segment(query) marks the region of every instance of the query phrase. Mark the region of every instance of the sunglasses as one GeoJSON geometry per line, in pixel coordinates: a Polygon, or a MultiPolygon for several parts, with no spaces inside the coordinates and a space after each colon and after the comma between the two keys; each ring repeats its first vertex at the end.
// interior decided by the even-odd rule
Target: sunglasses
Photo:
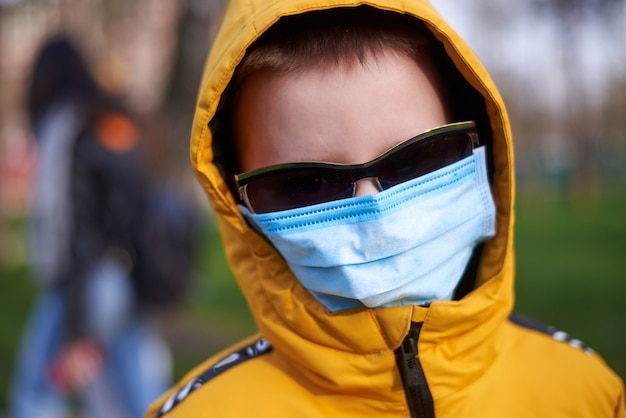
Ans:
{"type": "Polygon", "coordinates": [[[351,197],[355,195],[357,181],[366,178],[375,178],[381,191],[406,181],[414,179],[456,162],[470,155],[478,141],[475,122],[467,121],[448,124],[431,129],[393,147],[376,158],[366,163],[353,165],[316,162],[303,162],[279,164],[261,168],[235,175],[235,179],[242,201],[254,214],[287,210],[351,197]]]}

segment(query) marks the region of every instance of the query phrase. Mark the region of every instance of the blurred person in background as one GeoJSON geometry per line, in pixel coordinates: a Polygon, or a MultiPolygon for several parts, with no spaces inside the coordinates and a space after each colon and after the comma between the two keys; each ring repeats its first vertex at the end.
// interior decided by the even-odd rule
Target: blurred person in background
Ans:
{"type": "Polygon", "coordinates": [[[169,350],[155,326],[151,312],[142,301],[141,282],[135,279],[146,267],[147,261],[138,247],[139,235],[144,234],[143,239],[155,239],[145,231],[138,230],[145,213],[147,187],[140,161],[142,130],[127,108],[118,100],[99,86],[80,52],[69,38],[57,35],[46,42],[35,60],[27,93],[27,109],[39,150],[39,165],[35,183],[31,228],[31,250],[36,275],[42,285],[42,292],[30,316],[20,349],[10,396],[10,417],[17,418],[72,416],[78,406],[89,417],[140,418],[149,403],[166,389],[171,379],[171,362],[169,350]]]}

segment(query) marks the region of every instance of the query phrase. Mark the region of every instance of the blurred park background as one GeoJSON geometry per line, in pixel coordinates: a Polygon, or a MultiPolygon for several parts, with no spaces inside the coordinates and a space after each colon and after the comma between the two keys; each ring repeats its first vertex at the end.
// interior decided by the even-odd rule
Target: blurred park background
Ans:
{"type": "MultiPolygon", "coordinates": [[[[492,75],[507,103],[515,138],[517,186],[517,310],[566,331],[598,351],[621,376],[626,378],[626,0],[437,0],[432,2],[471,45],[492,75]]],[[[224,0],[0,0],[0,417],[5,408],[7,388],[18,341],[29,308],[37,289],[29,268],[25,229],[31,196],[29,186],[37,158],[23,109],[24,84],[35,52],[46,37],[61,31],[74,36],[88,55],[102,84],[123,95],[152,129],[150,141],[156,175],[190,195],[203,213],[202,244],[195,270],[194,288],[181,306],[161,313],[161,324],[174,352],[176,378],[211,354],[256,329],[229,271],[206,199],[193,179],[188,162],[188,138],[202,66],[223,11],[224,0]]]]}

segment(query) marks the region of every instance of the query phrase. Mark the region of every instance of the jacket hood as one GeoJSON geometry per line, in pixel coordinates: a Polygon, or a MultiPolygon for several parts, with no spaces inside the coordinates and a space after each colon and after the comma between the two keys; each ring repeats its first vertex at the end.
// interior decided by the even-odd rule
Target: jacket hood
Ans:
{"type": "Polygon", "coordinates": [[[322,384],[346,387],[356,383],[350,381],[351,370],[374,375],[381,362],[372,361],[372,357],[394,359],[386,355],[399,346],[413,321],[423,322],[418,351],[425,354],[422,366],[429,377],[431,386],[441,388],[437,396],[444,395],[458,384],[453,379],[476,379],[493,360],[498,349],[494,334],[510,313],[513,303],[513,203],[514,197],[513,154],[509,122],[501,97],[485,69],[467,45],[426,0],[405,1],[307,0],[288,1],[272,0],[235,0],[230,3],[206,64],[199,92],[191,139],[191,159],[195,174],[210,199],[221,232],[227,258],[233,273],[249,305],[260,331],[275,347],[311,373],[322,384]],[[496,236],[485,244],[479,262],[474,290],[458,301],[434,302],[428,307],[409,306],[393,308],[353,310],[331,314],[299,284],[282,258],[267,241],[246,223],[214,160],[213,137],[209,124],[215,116],[222,96],[246,50],[257,38],[282,17],[337,7],[354,7],[363,5],[407,15],[422,21],[441,43],[450,59],[465,80],[483,99],[491,136],[492,190],[497,209],[496,236]],[[452,359],[464,358],[465,373],[448,373],[454,366],[452,359]],[[332,375],[323,372],[332,368],[332,375]]]}

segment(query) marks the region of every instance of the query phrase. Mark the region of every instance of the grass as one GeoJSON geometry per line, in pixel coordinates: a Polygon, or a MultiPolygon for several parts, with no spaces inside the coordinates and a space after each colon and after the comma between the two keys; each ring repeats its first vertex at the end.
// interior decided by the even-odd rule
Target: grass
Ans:
{"type": "Polygon", "coordinates": [[[543,322],[564,330],[584,342],[602,355],[620,376],[626,377],[626,308],[624,304],[626,296],[626,190],[623,186],[591,195],[554,196],[543,193],[521,194],[518,200],[516,238],[517,254],[516,309],[543,322]]]}
{"type": "MultiPolygon", "coordinates": [[[[602,354],[605,359],[622,377],[626,377],[626,308],[624,304],[626,296],[626,186],[610,188],[592,196],[558,196],[544,192],[521,192],[518,197],[516,235],[517,257],[516,301],[517,310],[543,322],[565,330],[602,354]]],[[[218,234],[211,220],[207,219],[203,226],[201,251],[196,268],[196,285],[182,307],[163,315],[163,328],[174,354],[175,378],[179,378],[192,367],[222,348],[254,331],[255,327],[245,303],[226,265],[218,234]]],[[[3,242],[4,263],[0,257],[0,393],[6,393],[19,338],[30,304],[35,296],[36,286],[23,262],[7,263],[7,258],[23,259],[23,222],[16,221],[4,226],[12,242],[3,242]]],[[[6,408],[6,395],[0,398],[0,411],[6,408]]]]}
{"type": "MultiPolygon", "coordinates": [[[[15,355],[18,348],[18,342],[25,324],[29,307],[34,298],[36,290],[36,284],[30,278],[29,272],[24,263],[25,253],[24,224],[23,220],[13,220],[0,226],[0,394],[7,393],[10,378],[15,355]]],[[[0,411],[5,410],[6,396],[1,396],[0,401],[0,411]]]]}

